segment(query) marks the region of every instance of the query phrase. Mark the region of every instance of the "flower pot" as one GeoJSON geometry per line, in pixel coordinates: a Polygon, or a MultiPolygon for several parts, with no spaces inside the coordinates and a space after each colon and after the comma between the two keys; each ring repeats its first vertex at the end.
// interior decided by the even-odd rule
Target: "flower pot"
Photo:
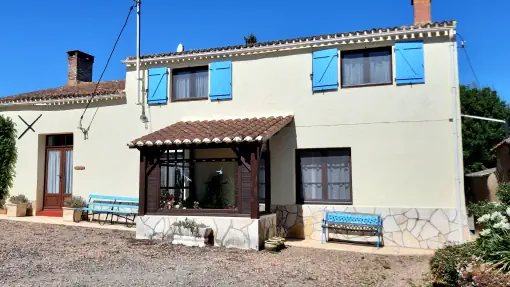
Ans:
{"type": "Polygon", "coordinates": [[[63,221],[68,222],[80,222],[82,217],[82,211],[78,209],[72,208],[63,207],[63,221]]]}
{"type": "Polygon", "coordinates": [[[14,204],[8,203],[7,206],[7,216],[10,217],[22,217],[26,216],[27,208],[28,203],[22,204],[14,204]]]}
{"type": "Polygon", "coordinates": [[[279,247],[278,243],[271,241],[265,241],[264,246],[265,249],[269,251],[276,251],[280,248],[279,247]]]}

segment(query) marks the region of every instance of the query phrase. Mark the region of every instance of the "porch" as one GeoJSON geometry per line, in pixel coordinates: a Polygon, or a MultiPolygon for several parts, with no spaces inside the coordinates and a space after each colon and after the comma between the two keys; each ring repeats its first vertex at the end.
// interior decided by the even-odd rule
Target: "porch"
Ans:
{"type": "Polygon", "coordinates": [[[293,116],[279,117],[205,121],[180,122],[130,142],[128,146],[140,150],[140,165],[139,216],[137,220],[137,238],[154,238],[167,239],[173,236],[175,224],[186,219],[191,220],[201,226],[206,226],[214,231],[214,245],[253,249],[260,249],[265,239],[276,234],[276,214],[271,214],[270,138],[291,122],[293,116]]]}

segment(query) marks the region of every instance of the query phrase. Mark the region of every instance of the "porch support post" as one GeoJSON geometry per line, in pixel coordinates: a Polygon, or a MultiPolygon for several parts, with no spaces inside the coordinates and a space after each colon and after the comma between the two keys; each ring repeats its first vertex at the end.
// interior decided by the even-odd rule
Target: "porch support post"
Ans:
{"type": "Polygon", "coordinates": [[[251,152],[250,156],[251,176],[251,194],[250,198],[251,212],[251,219],[259,219],[259,213],[258,190],[258,171],[259,167],[258,162],[258,156],[260,152],[260,148],[258,145],[255,150],[251,152]]]}
{"type": "Polygon", "coordinates": [[[139,169],[140,167],[139,174],[140,172],[139,185],[139,215],[144,215],[145,213],[146,199],[146,168],[145,151],[144,149],[140,149],[140,162],[139,169]]]}

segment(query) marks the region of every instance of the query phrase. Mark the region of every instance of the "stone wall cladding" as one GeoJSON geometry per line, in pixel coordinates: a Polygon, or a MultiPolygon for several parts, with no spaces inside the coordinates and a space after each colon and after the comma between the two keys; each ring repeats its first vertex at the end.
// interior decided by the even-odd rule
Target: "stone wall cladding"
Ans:
{"type": "MultiPolygon", "coordinates": [[[[383,221],[383,241],[386,246],[408,247],[412,248],[435,249],[442,247],[445,243],[458,241],[458,229],[456,208],[392,208],[362,207],[335,205],[282,205],[274,207],[277,215],[278,226],[287,229],[287,237],[321,241],[322,222],[324,210],[365,213],[382,215],[383,221]]],[[[376,242],[377,237],[372,234],[355,233],[342,231],[334,233],[330,231],[328,237],[351,241],[370,242],[376,242]]],[[[467,223],[465,219],[463,223],[465,231],[467,228],[467,223]]]]}
{"type": "Polygon", "coordinates": [[[259,219],[253,219],[241,217],[236,218],[232,217],[175,216],[150,215],[140,216],[136,218],[136,239],[156,239],[172,241],[175,229],[171,224],[177,221],[183,221],[187,218],[192,219],[198,224],[202,223],[213,230],[215,246],[230,247],[259,250],[266,236],[273,236],[273,231],[276,224],[276,214],[263,216],[259,219]]]}

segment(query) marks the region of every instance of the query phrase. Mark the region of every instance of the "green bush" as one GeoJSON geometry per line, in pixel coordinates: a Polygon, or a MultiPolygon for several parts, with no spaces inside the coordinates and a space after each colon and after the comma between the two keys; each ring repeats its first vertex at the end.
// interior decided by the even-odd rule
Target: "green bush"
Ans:
{"type": "Polygon", "coordinates": [[[510,184],[506,183],[503,183],[499,185],[498,190],[496,194],[496,196],[502,203],[506,205],[510,205],[510,184]]]}
{"type": "Polygon", "coordinates": [[[87,204],[83,197],[79,196],[71,196],[73,197],[69,197],[64,200],[64,207],[73,208],[81,208],[86,206],[87,204]]]}
{"type": "Polygon", "coordinates": [[[21,194],[15,196],[11,196],[9,199],[9,202],[13,204],[23,204],[28,203],[28,199],[25,195],[21,194]]]}
{"type": "Polygon", "coordinates": [[[467,266],[474,261],[474,257],[476,252],[476,246],[474,242],[470,242],[458,245],[448,245],[442,249],[438,249],[429,262],[431,273],[435,282],[441,284],[448,286],[456,286],[459,279],[459,273],[462,268],[467,266]]]}
{"type": "Polygon", "coordinates": [[[496,203],[485,200],[478,202],[469,204],[468,209],[468,211],[469,215],[473,215],[475,218],[479,218],[486,214],[492,214],[492,213],[497,211],[501,212],[505,212],[505,211],[507,207],[505,204],[496,203]]]}
{"type": "Polygon", "coordinates": [[[14,122],[8,117],[0,116],[0,199],[6,199],[9,193],[9,188],[12,188],[13,184],[13,180],[15,175],[15,166],[17,157],[16,142],[16,131],[14,122]]]}

